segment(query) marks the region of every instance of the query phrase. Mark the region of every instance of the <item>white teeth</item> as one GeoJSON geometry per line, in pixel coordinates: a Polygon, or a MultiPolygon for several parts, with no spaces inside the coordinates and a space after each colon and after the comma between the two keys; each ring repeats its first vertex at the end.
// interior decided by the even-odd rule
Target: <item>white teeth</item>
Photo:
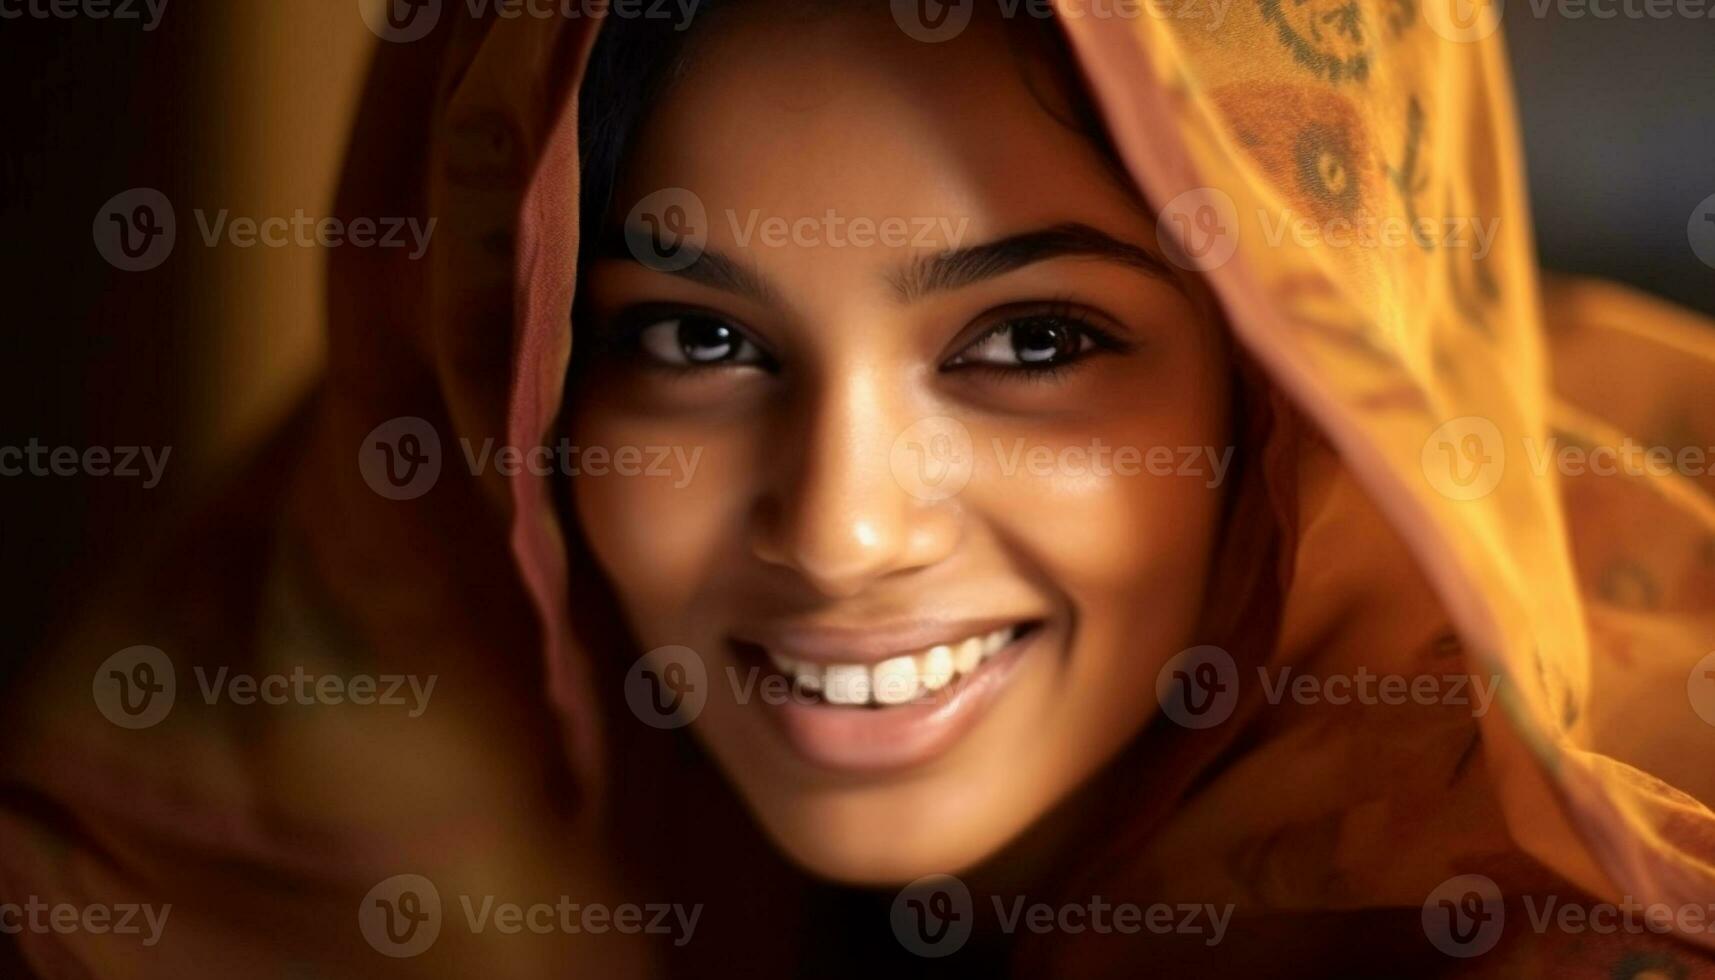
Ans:
{"type": "Polygon", "coordinates": [[[923,686],[930,691],[939,690],[951,682],[956,673],[956,669],[951,648],[945,645],[938,645],[921,654],[916,657],[918,677],[923,686]]]}
{"type": "Polygon", "coordinates": [[[832,704],[863,704],[869,701],[871,693],[871,672],[866,666],[858,664],[827,665],[824,676],[824,697],[832,704]]]}
{"type": "Polygon", "coordinates": [[[916,696],[918,689],[918,675],[913,656],[906,655],[892,658],[875,665],[872,672],[872,694],[877,702],[890,705],[904,703],[916,696]]]}
{"type": "Polygon", "coordinates": [[[972,637],[962,642],[953,649],[953,657],[956,671],[961,675],[970,673],[975,670],[982,660],[984,640],[979,637],[972,637]]]}
{"type": "Polygon", "coordinates": [[[879,704],[884,705],[904,704],[946,687],[957,677],[972,674],[984,662],[1009,645],[1015,636],[1014,628],[1007,627],[951,644],[937,645],[913,654],[903,654],[870,666],[856,663],[825,665],[783,657],[770,652],[769,656],[777,669],[804,690],[821,693],[828,703],[843,705],[879,704]]]}

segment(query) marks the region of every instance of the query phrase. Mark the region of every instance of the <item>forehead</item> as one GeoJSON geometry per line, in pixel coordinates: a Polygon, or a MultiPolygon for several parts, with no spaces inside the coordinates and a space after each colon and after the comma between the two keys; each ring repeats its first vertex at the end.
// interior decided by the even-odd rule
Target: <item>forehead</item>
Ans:
{"type": "Polygon", "coordinates": [[[1073,126],[1065,85],[1077,83],[1054,75],[1027,33],[1057,29],[1052,23],[1004,24],[979,16],[957,38],[934,45],[914,40],[898,28],[884,6],[859,11],[782,15],[767,6],[735,9],[730,17],[698,28],[682,72],[660,98],[631,155],[619,196],[628,203],[664,187],[686,187],[702,200],[710,216],[710,244],[730,248],[751,219],[825,218],[829,209],[841,220],[942,219],[963,223],[966,244],[1038,226],[1079,220],[1122,235],[1148,225],[1138,202],[1116,179],[1090,137],[1073,126]]]}

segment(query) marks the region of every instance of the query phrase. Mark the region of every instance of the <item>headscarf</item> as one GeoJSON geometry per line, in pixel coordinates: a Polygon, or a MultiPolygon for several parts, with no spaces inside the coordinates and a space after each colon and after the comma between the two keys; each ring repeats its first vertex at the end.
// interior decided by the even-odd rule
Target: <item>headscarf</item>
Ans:
{"type": "MultiPolygon", "coordinates": [[[[1105,858],[1086,879],[1125,894],[1233,904],[1252,917],[1249,968],[1290,973],[1279,950],[1315,957],[1377,939],[1328,914],[1406,910],[1413,933],[1380,944],[1421,954],[1436,890],[1480,876],[1505,902],[1546,887],[1605,901],[1705,905],[1715,900],[1715,709],[1699,678],[1715,618],[1715,517],[1708,475],[1573,475],[1532,464],[1549,439],[1590,449],[1636,434],[1654,446],[1714,446],[1715,340],[1695,318],[1609,286],[1539,284],[1500,36],[1440,0],[1236,2],[1216,24],[1177,1],[1105,17],[1079,0],[1055,5],[1115,145],[1175,254],[1205,277],[1240,349],[1302,425],[1276,426],[1260,451],[1286,541],[1279,627],[1270,647],[1232,650],[1240,694],[1231,719],[1205,738],[1156,723],[1174,791],[1151,819],[1091,849],[1105,858]],[[1459,676],[1494,687],[1494,706],[1269,703],[1255,667],[1319,675],[1459,676]],[[1406,242],[1376,247],[1332,245],[1328,230],[1400,227],[1406,242]],[[1298,217],[1317,229],[1307,238],[1280,224],[1298,217]],[[1495,228],[1481,255],[1470,238],[1495,228]]],[[[392,961],[366,943],[356,912],[378,881],[414,872],[453,895],[618,897],[625,859],[603,844],[614,748],[603,727],[621,696],[603,687],[575,627],[588,594],[574,580],[556,482],[527,472],[462,479],[459,441],[530,447],[553,440],[571,348],[578,229],[577,83],[598,19],[477,16],[449,3],[426,38],[379,47],[361,100],[336,215],[436,215],[428,261],[352,248],[329,254],[328,376],[295,422],[224,495],[158,548],[18,691],[6,718],[0,895],[74,902],[169,900],[176,910],[159,944],[144,953],[111,934],[21,935],[22,960],[45,976],[241,975],[265,963],[325,976],[418,975],[621,975],[646,969],[648,951],[622,937],[471,935],[448,926],[430,954],[392,961]],[[90,679],[111,652],[141,642],[171,651],[186,693],[193,668],[436,673],[443,702],[416,720],[354,709],[269,714],[189,704],[152,729],[120,730],[91,704],[90,679]],[[358,461],[378,426],[418,418],[439,438],[446,473],[428,494],[387,500],[366,484],[358,461]]],[[[1120,973],[1137,966],[1135,950],[1087,935],[1021,959],[1120,973]]],[[[1528,942],[1448,967],[1544,973],[1570,954],[1528,942]]],[[[1569,962],[1608,965],[1675,939],[1582,937],[1569,962]]]]}

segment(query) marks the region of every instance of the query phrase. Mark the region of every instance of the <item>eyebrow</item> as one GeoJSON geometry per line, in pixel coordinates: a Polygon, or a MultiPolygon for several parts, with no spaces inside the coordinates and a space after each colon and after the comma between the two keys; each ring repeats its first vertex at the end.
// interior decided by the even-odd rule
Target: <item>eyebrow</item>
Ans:
{"type": "MultiPolygon", "coordinates": [[[[1147,250],[1118,239],[1085,223],[1071,222],[1013,235],[994,241],[917,258],[887,277],[897,296],[907,303],[933,293],[955,290],[1041,262],[1061,258],[1085,258],[1127,265],[1155,278],[1172,279],[1172,273],[1163,260],[1147,250]]],[[[706,248],[684,268],[661,271],[765,304],[776,301],[778,295],[765,276],[750,265],[706,248]]],[[[622,234],[608,235],[599,251],[599,258],[639,261],[628,249],[622,234]]]]}
{"type": "MultiPolygon", "coordinates": [[[[777,300],[777,293],[762,273],[749,265],[728,257],[712,249],[704,248],[691,263],[682,268],[657,270],[716,289],[743,296],[761,304],[770,304],[777,300]]],[[[631,251],[621,228],[603,237],[597,252],[597,259],[631,261],[650,267],[631,251]]]]}
{"type": "Polygon", "coordinates": [[[1014,235],[991,242],[919,258],[890,280],[900,298],[909,301],[931,293],[962,288],[1036,263],[1059,258],[1087,258],[1124,264],[1158,278],[1171,278],[1171,272],[1160,258],[1140,247],[1115,238],[1091,226],[1074,222],[1014,235]]]}

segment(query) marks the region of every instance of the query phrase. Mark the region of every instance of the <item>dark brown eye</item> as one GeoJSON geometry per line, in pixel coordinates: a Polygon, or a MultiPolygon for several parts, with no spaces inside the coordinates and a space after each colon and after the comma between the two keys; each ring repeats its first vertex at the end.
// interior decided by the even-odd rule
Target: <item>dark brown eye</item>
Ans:
{"type": "Polygon", "coordinates": [[[1034,364],[1051,363],[1065,359],[1077,353],[1081,335],[1068,324],[1050,319],[1042,318],[1015,322],[1010,331],[1011,343],[1015,355],[1021,363],[1034,364]]]}
{"type": "Polygon", "coordinates": [[[959,354],[952,363],[956,365],[981,365],[1027,369],[1055,367],[1075,361],[1097,345],[1088,330],[1077,322],[1053,316],[1026,316],[999,324],[959,354]]]}
{"type": "Polygon", "coordinates": [[[735,327],[717,317],[695,314],[687,314],[659,320],[644,327],[638,334],[638,344],[644,353],[665,364],[684,367],[762,363],[761,350],[735,327]]]}

